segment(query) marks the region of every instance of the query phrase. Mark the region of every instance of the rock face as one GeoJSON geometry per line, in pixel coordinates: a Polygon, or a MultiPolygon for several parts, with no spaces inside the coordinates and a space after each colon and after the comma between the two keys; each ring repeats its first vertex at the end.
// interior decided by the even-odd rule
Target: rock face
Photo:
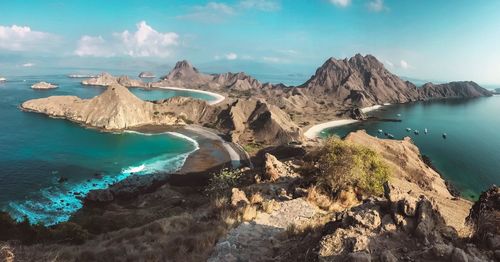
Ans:
{"type": "Polygon", "coordinates": [[[494,184],[490,189],[482,193],[478,201],[474,203],[466,220],[474,227],[474,238],[477,243],[482,246],[494,250],[500,250],[500,188],[494,184]]]}
{"type": "Polygon", "coordinates": [[[419,90],[420,95],[422,99],[448,98],[471,98],[476,97],[491,96],[492,92],[481,87],[477,83],[470,81],[463,82],[452,82],[444,84],[435,85],[431,83],[427,83],[422,86],[419,90]]]}
{"type": "Polygon", "coordinates": [[[346,104],[363,107],[376,104],[391,103],[404,103],[418,100],[418,93],[414,85],[399,78],[385,69],[384,65],[373,56],[369,55],[363,56],[359,54],[349,59],[339,60],[331,58],[324,63],[308,81],[301,86],[309,91],[316,96],[326,96],[338,104],[346,104]]]}
{"type": "Polygon", "coordinates": [[[163,110],[161,105],[143,101],[132,94],[125,87],[118,85],[113,85],[108,87],[104,93],[91,99],[83,99],[73,96],[56,96],[45,98],[31,100],[23,103],[21,107],[25,110],[43,113],[53,117],[60,117],[89,126],[99,128],[111,130],[124,129],[145,125],[173,125],[184,124],[184,121],[180,119],[174,114],[160,114],[163,110]]]}
{"type": "Polygon", "coordinates": [[[33,89],[39,89],[43,90],[50,89],[54,89],[58,87],[57,85],[45,82],[39,82],[34,84],[30,87],[33,89]]]}
{"type": "Polygon", "coordinates": [[[151,72],[142,72],[137,76],[140,78],[155,78],[156,76],[151,72]]]}

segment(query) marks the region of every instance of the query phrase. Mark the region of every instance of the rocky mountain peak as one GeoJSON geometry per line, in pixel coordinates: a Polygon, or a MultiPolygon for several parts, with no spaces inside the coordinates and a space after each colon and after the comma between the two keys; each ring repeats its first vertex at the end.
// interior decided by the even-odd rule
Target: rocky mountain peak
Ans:
{"type": "Polygon", "coordinates": [[[177,62],[173,69],[170,71],[168,75],[162,78],[162,79],[169,80],[175,80],[192,77],[197,75],[200,74],[198,70],[194,67],[186,60],[182,60],[182,61],[177,62]]]}

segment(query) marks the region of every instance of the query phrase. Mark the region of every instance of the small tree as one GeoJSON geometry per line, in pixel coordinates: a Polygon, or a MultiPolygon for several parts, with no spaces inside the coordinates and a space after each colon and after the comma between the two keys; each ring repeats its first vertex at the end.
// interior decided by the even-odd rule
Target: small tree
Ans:
{"type": "Polygon", "coordinates": [[[388,180],[390,173],[390,169],[378,153],[368,148],[350,143],[342,140],[336,137],[333,137],[326,140],[319,152],[318,167],[320,173],[318,179],[319,184],[326,189],[336,193],[351,187],[356,187],[369,194],[379,195],[383,194],[383,184],[388,180]]]}

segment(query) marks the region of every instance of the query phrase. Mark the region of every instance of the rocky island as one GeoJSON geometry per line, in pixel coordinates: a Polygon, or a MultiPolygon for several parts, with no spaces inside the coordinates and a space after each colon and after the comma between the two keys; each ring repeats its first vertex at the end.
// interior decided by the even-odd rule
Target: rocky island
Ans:
{"type": "Polygon", "coordinates": [[[40,82],[36,83],[31,86],[32,89],[38,89],[43,90],[50,89],[54,89],[58,87],[57,85],[45,82],[41,81],[43,82],[40,82]]]}
{"type": "Polygon", "coordinates": [[[84,207],[65,222],[48,228],[15,222],[2,212],[0,223],[0,240],[16,239],[4,251],[20,253],[15,258],[24,259],[79,261],[138,260],[245,261],[494,261],[500,259],[500,189],[494,185],[474,203],[451,192],[445,180],[427,162],[410,138],[395,140],[372,137],[364,131],[352,132],[343,139],[337,138],[322,140],[304,137],[304,129],[312,124],[338,119],[352,120],[363,113],[363,108],[391,103],[403,103],[434,99],[491,96],[490,92],[472,82],[455,82],[439,85],[427,84],[419,88],[389,72],[373,55],[357,55],[349,59],[328,59],[306,83],[297,86],[263,83],[244,73],[203,74],[186,61],[181,61],[159,81],[146,84],[107,74],[88,80],[83,84],[107,86],[103,93],[89,100],[72,96],[55,96],[22,102],[21,109],[71,121],[90,127],[108,131],[133,130],[146,127],[165,128],[197,126],[214,130],[225,140],[241,146],[248,156],[248,164],[235,169],[225,169],[220,166],[195,172],[182,170],[174,174],[155,174],[144,182],[146,176],[133,176],[108,188],[94,191],[84,198],[84,207]],[[214,105],[198,99],[179,97],[155,101],[143,101],[132,94],[127,87],[134,86],[152,88],[172,86],[214,91],[228,98],[214,105]]]}

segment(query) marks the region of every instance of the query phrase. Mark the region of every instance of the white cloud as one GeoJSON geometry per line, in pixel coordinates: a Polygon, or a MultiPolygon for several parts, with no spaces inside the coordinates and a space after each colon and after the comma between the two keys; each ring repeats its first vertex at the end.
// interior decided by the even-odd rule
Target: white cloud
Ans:
{"type": "Polygon", "coordinates": [[[248,9],[256,9],[262,11],[270,12],[280,10],[281,6],[279,2],[270,0],[244,0],[240,2],[240,6],[243,8],[248,9]]]}
{"type": "Polygon", "coordinates": [[[226,17],[234,15],[236,13],[233,7],[230,6],[223,3],[214,2],[210,2],[203,6],[193,6],[191,12],[185,15],[179,16],[176,18],[192,20],[203,22],[219,22],[223,21],[226,17]]]}
{"type": "Polygon", "coordinates": [[[368,4],[368,9],[374,12],[380,12],[386,10],[387,10],[387,8],[384,4],[384,0],[371,0],[368,4]]]}
{"type": "Polygon", "coordinates": [[[24,67],[32,67],[36,65],[33,63],[26,63],[21,65],[24,67]]]}
{"type": "Polygon", "coordinates": [[[137,57],[147,57],[151,56],[164,57],[171,55],[174,47],[178,45],[179,36],[177,33],[171,32],[162,33],[155,30],[144,21],[142,21],[137,24],[137,31],[133,32],[126,30],[120,33],[113,33],[111,42],[106,40],[101,36],[94,37],[85,35],[79,40],[77,48],[74,53],[79,56],[85,56],[108,57],[122,55],[137,57]]]}
{"type": "Polygon", "coordinates": [[[11,26],[0,26],[0,49],[3,49],[11,51],[38,51],[46,49],[48,45],[53,45],[58,38],[56,36],[49,33],[37,31],[33,31],[30,27],[26,26],[21,26],[13,25],[11,26]]]}
{"type": "Polygon", "coordinates": [[[289,60],[284,58],[269,56],[264,56],[266,57],[262,57],[262,60],[266,62],[273,63],[289,63],[289,60]]]}
{"type": "Polygon", "coordinates": [[[411,67],[405,60],[401,60],[400,63],[400,67],[404,69],[407,69],[411,67]]]}
{"type": "Polygon", "coordinates": [[[233,52],[226,54],[225,57],[227,60],[235,60],[239,57],[238,56],[236,53],[231,53],[233,52]]]}
{"type": "Polygon", "coordinates": [[[330,2],[331,3],[337,6],[344,7],[346,7],[351,4],[351,0],[329,0],[330,2]]]}

